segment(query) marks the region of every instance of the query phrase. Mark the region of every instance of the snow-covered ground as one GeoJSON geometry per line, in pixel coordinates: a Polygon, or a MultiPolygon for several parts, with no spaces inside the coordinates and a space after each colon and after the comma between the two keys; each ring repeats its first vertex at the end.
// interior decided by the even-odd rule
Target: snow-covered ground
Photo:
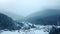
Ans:
{"type": "Polygon", "coordinates": [[[1,33],[0,34],[48,34],[50,32],[47,32],[47,25],[45,29],[45,26],[40,26],[36,28],[32,28],[28,30],[24,30],[14,31],[10,32],[12,31],[4,31],[1,33]],[[39,29],[39,27],[40,27],[40,28],[39,29]]]}
{"type": "Polygon", "coordinates": [[[16,31],[12,32],[8,31],[5,31],[1,33],[0,34],[48,34],[48,32],[44,32],[43,30],[38,30],[30,29],[32,30],[24,31],[19,31],[21,32],[16,31]]]}
{"type": "MultiPolygon", "coordinates": [[[[19,30],[15,31],[4,31],[0,33],[1,34],[49,34],[50,30],[52,27],[51,25],[45,25],[47,26],[39,25],[35,25],[34,24],[35,28],[31,28],[32,25],[33,24],[27,23],[28,24],[24,23],[24,26],[21,28],[23,29],[21,29],[18,31],[19,30]],[[24,28],[29,28],[30,26],[30,29],[25,30],[24,28]]],[[[60,28],[60,26],[57,27],[60,28]]]]}

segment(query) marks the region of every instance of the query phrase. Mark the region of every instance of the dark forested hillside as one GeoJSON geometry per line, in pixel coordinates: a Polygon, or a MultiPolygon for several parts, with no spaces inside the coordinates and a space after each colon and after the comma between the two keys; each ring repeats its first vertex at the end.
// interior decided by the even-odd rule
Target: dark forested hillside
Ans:
{"type": "Polygon", "coordinates": [[[5,29],[9,30],[13,30],[17,29],[17,26],[15,25],[14,20],[10,17],[7,16],[7,15],[0,13],[0,30],[5,30],[5,29]]]}
{"type": "Polygon", "coordinates": [[[58,24],[59,26],[60,22],[60,10],[58,9],[48,9],[46,10],[37,12],[32,14],[27,17],[27,20],[30,22],[34,24],[45,25],[57,25],[58,24]]]}

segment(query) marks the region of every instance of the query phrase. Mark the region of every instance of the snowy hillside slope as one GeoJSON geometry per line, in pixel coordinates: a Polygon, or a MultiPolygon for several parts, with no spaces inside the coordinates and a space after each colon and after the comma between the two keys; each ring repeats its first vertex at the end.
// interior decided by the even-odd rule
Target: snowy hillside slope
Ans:
{"type": "Polygon", "coordinates": [[[2,32],[4,33],[0,33],[1,34],[48,34],[48,32],[44,32],[43,30],[33,30],[29,31],[29,30],[24,32],[22,31],[18,32],[18,31],[13,32],[7,31],[2,32]]]}
{"type": "MultiPolygon", "coordinates": [[[[20,30],[11,31],[7,31],[1,30],[4,31],[0,33],[1,34],[49,34],[50,30],[52,29],[52,25],[37,25],[29,23],[28,23],[23,22],[19,24],[23,24],[23,25],[20,30]]],[[[18,23],[17,26],[20,26],[18,23]]],[[[56,27],[59,28],[60,28],[60,26],[56,27]]]]}
{"type": "Polygon", "coordinates": [[[23,31],[21,30],[20,32],[16,31],[12,32],[8,31],[5,31],[1,33],[0,34],[48,34],[48,32],[43,32],[45,31],[41,30],[29,29],[31,30],[23,31]]]}
{"type": "MultiPolygon", "coordinates": [[[[48,27],[46,26],[40,26],[39,28],[39,26],[35,28],[31,28],[28,30],[24,30],[20,29],[22,30],[10,31],[4,31],[1,33],[0,34],[48,34],[49,32],[48,28],[47,30],[48,27]]],[[[51,27],[52,26],[49,27],[50,29],[51,27]]]]}

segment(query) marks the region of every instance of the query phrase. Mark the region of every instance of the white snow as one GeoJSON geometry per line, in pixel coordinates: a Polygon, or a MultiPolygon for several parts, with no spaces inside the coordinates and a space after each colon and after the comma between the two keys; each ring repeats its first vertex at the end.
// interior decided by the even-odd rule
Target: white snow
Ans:
{"type": "Polygon", "coordinates": [[[42,28],[44,28],[44,26],[41,26],[42,29],[32,28],[28,30],[19,30],[19,32],[17,31],[11,31],[13,32],[9,31],[4,31],[1,33],[0,34],[48,34],[50,32],[44,31],[46,30],[42,28]]]}
{"type": "Polygon", "coordinates": [[[5,31],[1,33],[0,34],[48,34],[48,32],[44,32],[43,30],[34,30],[30,31],[24,31],[26,32],[20,31],[21,32],[15,31],[16,32],[5,31]]]}
{"type": "Polygon", "coordinates": [[[13,32],[7,31],[5,31],[1,33],[0,34],[19,34],[17,31],[13,32]]]}
{"type": "MultiPolygon", "coordinates": [[[[27,30],[22,29],[18,31],[11,31],[13,32],[9,31],[4,31],[1,33],[0,34],[49,34],[49,32],[52,27],[51,25],[45,25],[47,26],[39,25],[34,25],[36,28],[31,28],[27,30]]],[[[27,24],[23,22],[24,23],[24,27],[22,28],[26,27],[30,27],[27,25],[33,25],[31,24],[29,23],[27,24]]],[[[57,27],[60,28],[60,26],[57,27]]]]}

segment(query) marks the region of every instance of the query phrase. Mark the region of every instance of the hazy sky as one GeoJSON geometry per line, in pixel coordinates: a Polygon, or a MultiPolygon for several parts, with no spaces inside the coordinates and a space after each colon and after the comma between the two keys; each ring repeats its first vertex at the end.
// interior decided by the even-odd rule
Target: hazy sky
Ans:
{"type": "Polygon", "coordinates": [[[18,15],[27,16],[32,13],[36,12],[43,9],[50,8],[59,8],[60,6],[60,0],[0,0],[0,10],[4,9],[2,10],[8,10],[10,12],[14,13],[18,15]]]}

